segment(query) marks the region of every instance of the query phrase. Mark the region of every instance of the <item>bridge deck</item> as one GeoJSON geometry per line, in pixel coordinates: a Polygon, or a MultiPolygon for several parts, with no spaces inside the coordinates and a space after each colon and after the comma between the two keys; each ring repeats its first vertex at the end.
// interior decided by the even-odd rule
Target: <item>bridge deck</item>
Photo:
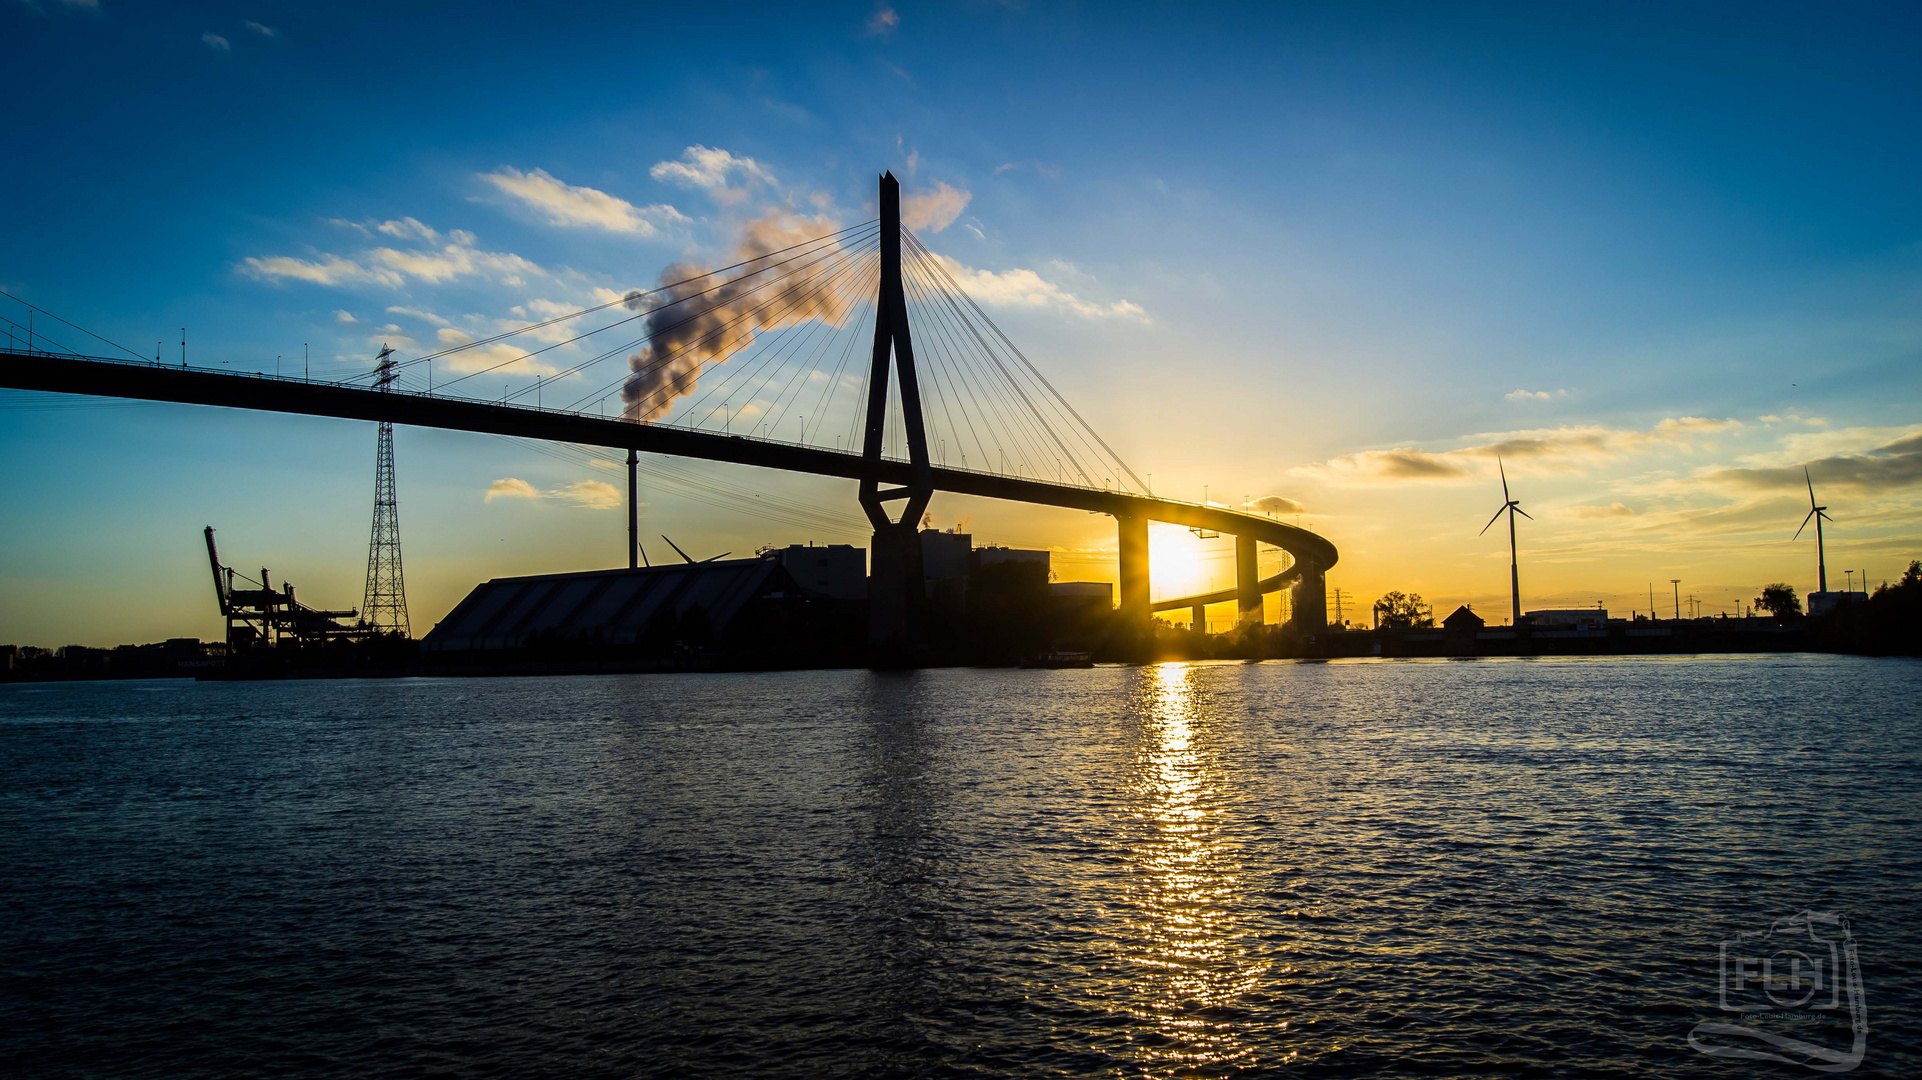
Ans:
{"type": "MultiPolygon", "coordinates": [[[[880,482],[906,485],[910,479],[908,462],[885,459],[873,464],[860,455],[750,437],[699,432],[662,425],[393,390],[382,390],[267,375],[231,373],[102,358],[8,350],[0,352],[0,386],[18,389],[229,407],[392,423],[568,442],[858,480],[871,476],[880,482]]],[[[1245,536],[1279,547],[1325,571],[1339,558],[1334,545],[1317,534],[1264,517],[1216,507],[1004,475],[937,467],[932,470],[933,486],[940,491],[1173,523],[1245,536]]],[[[1155,611],[1234,599],[1233,589],[1199,596],[1156,601],[1155,611]]],[[[1295,579],[1293,569],[1261,581],[1262,591],[1272,591],[1295,579]]]]}

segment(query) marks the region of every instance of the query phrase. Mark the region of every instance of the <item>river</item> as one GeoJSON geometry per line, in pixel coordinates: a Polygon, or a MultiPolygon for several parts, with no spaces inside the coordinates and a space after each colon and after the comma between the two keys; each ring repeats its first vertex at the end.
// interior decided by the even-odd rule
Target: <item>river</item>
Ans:
{"type": "Polygon", "coordinates": [[[1791,1065],[1714,1060],[1689,1043],[1692,1029],[1721,1017],[1722,943],[1808,910],[1846,916],[1869,1028],[1855,1076],[1922,1076],[1922,662],[1796,655],[1173,665],[1057,671],[952,670],[206,684],[179,681],[0,685],[0,1064],[18,1076],[1066,1076],[1803,1075],[1791,1065]]]}

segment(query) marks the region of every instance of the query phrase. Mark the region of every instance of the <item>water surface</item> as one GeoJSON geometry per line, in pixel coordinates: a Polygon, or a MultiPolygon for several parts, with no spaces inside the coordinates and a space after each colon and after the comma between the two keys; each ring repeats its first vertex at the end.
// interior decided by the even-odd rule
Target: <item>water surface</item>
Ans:
{"type": "Polygon", "coordinates": [[[0,1067],[34,1076],[632,1076],[1804,1075],[1786,1066],[1714,1062],[1689,1048],[1688,1029],[1716,1015],[1718,942],[1804,908],[1846,912],[1860,942],[1871,1032],[1860,1075],[1922,1076],[1916,986],[1922,948],[1921,663],[1832,657],[1757,657],[1177,665],[1050,672],[957,670],[255,684],[111,683],[0,686],[0,1067]]]}

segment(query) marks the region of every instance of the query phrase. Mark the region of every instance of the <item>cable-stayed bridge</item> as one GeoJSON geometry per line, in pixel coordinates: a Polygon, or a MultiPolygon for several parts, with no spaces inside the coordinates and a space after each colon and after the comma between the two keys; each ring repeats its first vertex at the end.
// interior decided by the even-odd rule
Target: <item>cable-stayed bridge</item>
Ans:
{"type": "Polygon", "coordinates": [[[445,333],[441,349],[336,380],[209,370],[155,359],[93,356],[36,338],[0,354],[0,387],[219,406],[435,427],[852,479],[871,527],[871,637],[877,646],[911,653],[926,641],[919,524],[933,491],[1106,513],[1117,520],[1123,622],[1145,633],[1152,610],[1196,609],[1234,600],[1242,623],[1261,621],[1263,593],[1291,587],[1296,626],[1311,633],[1324,623],[1323,576],[1339,555],[1326,538],[1259,514],[1157,497],[968,295],[953,265],[901,226],[899,184],[883,175],[878,218],[825,235],[806,237],[751,229],[735,264],[717,269],[678,264],[662,274],[665,284],[485,336],[445,333]],[[1210,593],[1151,601],[1148,526],[1154,520],[1236,537],[1236,585],[1210,593]],[[1285,551],[1289,565],[1266,578],[1258,572],[1260,543],[1285,551]]]}

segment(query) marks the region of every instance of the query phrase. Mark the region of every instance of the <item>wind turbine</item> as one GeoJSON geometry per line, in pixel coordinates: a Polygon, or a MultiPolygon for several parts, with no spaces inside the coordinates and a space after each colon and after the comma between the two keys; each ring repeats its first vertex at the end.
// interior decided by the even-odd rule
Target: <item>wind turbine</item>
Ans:
{"type": "Polygon", "coordinates": [[[1521,611],[1519,599],[1519,581],[1516,554],[1516,539],[1514,515],[1518,513],[1533,520],[1531,516],[1520,509],[1518,501],[1511,498],[1505,477],[1505,468],[1498,457],[1498,468],[1501,472],[1504,504],[1489,521],[1479,535],[1483,534],[1506,512],[1509,516],[1509,525],[1511,556],[1511,602],[1512,616],[1511,625],[1519,626],[1521,611]]]}
{"type": "Polygon", "coordinates": [[[1823,519],[1832,520],[1826,512],[1826,506],[1817,506],[1807,467],[1805,465],[1805,481],[1808,485],[1811,507],[1810,511],[1792,539],[1799,539],[1800,534],[1807,526],[1811,519],[1815,521],[1818,550],[1818,586],[1820,592],[1827,593],[1824,543],[1823,538],[1822,525],[1823,519]]]}
{"type": "Polygon", "coordinates": [[[728,552],[702,560],[694,560],[683,550],[670,539],[663,534],[661,538],[669,544],[683,559],[687,564],[707,563],[716,561],[732,553],[728,552]]]}

